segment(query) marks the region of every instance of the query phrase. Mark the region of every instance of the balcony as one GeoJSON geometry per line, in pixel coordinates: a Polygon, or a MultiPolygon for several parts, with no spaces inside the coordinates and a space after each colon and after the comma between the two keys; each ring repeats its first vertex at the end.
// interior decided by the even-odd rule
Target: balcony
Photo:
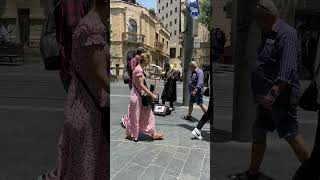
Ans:
{"type": "Polygon", "coordinates": [[[163,50],[164,44],[160,42],[156,42],[155,41],[154,46],[157,51],[162,51],[163,50]]]}
{"type": "Polygon", "coordinates": [[[122,39],[124,42],[137,43],[144,43],[144,35],[142,35],[135,33],[128,32],[124,32],[122,35],[122,39]]]}

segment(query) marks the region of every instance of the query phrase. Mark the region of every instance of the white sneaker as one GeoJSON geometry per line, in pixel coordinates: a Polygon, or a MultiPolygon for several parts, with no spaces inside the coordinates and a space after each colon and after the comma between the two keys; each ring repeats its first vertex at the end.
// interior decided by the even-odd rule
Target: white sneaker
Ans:
{"type": "Polygon", "coordinates": [[[125,120],[126,116],[124,116],[121,118],[122,122],[122,126],[125,128],[126,128],[125,124],[125,120]]]}
{"type": "Polygon", "coordinates": [[[192,132],[193,135],[200,140],[204,139],[203,138],[201,135],[201,131],[199,129],[195,128],[192,132]]]}

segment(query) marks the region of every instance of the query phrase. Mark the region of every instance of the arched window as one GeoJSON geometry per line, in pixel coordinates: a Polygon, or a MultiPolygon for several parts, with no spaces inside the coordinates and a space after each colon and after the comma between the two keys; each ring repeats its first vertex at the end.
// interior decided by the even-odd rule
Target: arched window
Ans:
{"type": "Polygon", "coordinates": [[[128,28],[128,32],[137,33],[137,24],[135,20],[131,19],[129,21],[128,28]]]}

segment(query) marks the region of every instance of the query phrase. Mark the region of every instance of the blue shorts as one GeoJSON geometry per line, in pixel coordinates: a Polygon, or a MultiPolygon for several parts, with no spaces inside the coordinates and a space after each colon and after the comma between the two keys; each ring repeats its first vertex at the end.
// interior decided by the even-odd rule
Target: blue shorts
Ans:
{"type": "Polygon", "coordinates": [[[203,95],[197,94],[194,96],[190,95],[190,104],[198,103],[196,104],[198,105],[202,105],[203,103],[203,95]]]}
{"type": "Polygon", "coordinates": [[[253,127],[253,140],[257,142],[262,142],[263,144],[266,140],[266,136],[267,132],[272,132],[276,129],[280,138],[287,138],[296,136],[298,133],[297,110],[297,106],[295,105],[274,103],[272,111],[269,110],[265,108],[261,105],[257,105],[256,112],[256,120],[253,127]]]}

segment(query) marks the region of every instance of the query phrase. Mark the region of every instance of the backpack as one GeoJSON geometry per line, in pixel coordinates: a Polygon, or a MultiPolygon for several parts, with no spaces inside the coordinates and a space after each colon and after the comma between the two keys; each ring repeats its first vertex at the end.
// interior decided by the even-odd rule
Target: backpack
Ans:
{"type": "Polygon", "coordinates": [[[59,70],[61,66],[60,49],[58,41],[57,43],[56,34],[56,29],[55,14],[56,10],[60,7],[62,1],[58,1],[50,10],[46,21],[43,26],[41,34],[40,43],[40,50],[44,64],[46,70],[59,70]]]}

